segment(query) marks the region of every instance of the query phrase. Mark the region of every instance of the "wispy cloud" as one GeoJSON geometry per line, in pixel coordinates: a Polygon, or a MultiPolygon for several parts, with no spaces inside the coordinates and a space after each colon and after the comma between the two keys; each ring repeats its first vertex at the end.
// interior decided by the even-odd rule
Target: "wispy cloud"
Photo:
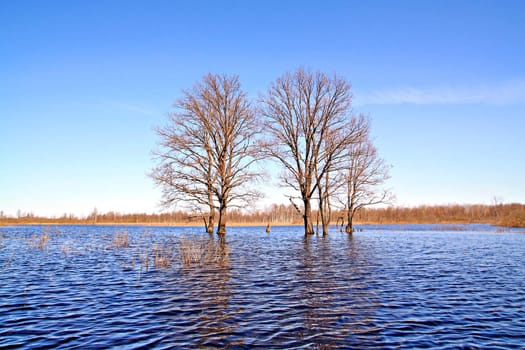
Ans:
{"type": "Polygon", "coordinates": [[[359,105],[386,104],[475,104],[479,103],[484,104],[502,104],[521,103],[525,102],[525,79],[493,84],[486,84],[474,86],[445,86],[430,88],[403,87],[388,89],[384,89],[368,92],[362,94],[356,93],[354,104],[359,105]]]}

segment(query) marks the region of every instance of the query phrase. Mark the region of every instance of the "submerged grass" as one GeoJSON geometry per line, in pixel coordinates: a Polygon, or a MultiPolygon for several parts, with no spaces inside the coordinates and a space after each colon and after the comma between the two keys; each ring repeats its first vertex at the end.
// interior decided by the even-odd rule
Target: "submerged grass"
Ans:
{"type": "Polygon", "coordinates": [[[173,260],[173,250],[165,246],[160,246],[162,247],[156,247],[152,249],[152,251],[154,263],[155,268],[167,268],[172,264],[173,260]]]}
{"type": "Polygon", "coordinates": [[[114,236],[113,239],[113,246],[116,248],[122,248],[129,247],[129,235],[127,231],[117,231],[114,236]]]}
{"type": "Polygon", "coordinates": [[[146,272],[147,271],[149,270],[149,248],[146,248],[144,252],[140,254],[139,255],[139,259],[141,263],[141,265],[140,269],[142,270],[143,266],[146,272]]]}
{"type": "Polygon", "coordinates": [[[61,251],[66,257],[71,254],[72,251],[72,249],[73,251],[71,242],[66,242],[62,244],[60,248],[61,251]]]}
{"type": "Polygon", "coordinates": [[[202,236],[185,236],[180,239],[178,250],[181,261],[183,265],[188,266],[196,264],[198,265],[214,263],[225,263],[229,257],[229,249],[223,239],[216,240],[209,236],[208,237],[202,236]]]}
{"type": "Polygon", "coordinates": [[[48,232],[43,232],[39,235],[33,234],[29,239],[28,243],[29,247],[39,249],[43,249],[41,250],[47,249],[49,240],[50,240],[50,236],[48,232]]]}
{"type": "MultiPolygon", "coordinates": [[[[99,254],[108,255],[113,255],[122,268],[128,270],[140,270],[139,275],[152,269],[189,268],[195,267],[222,266],[228,263],[230,250],[224,238],[218,238],[212,235],[179,234],[171,236],[157,237],[146,231],[142,234],[138,233],[131,234],[125,229],[118,228],[112,232],[103,232],[98,235],[93,235],[90,240],[84,241],[77,236],[69,236],[62,232],[59,227],[42,227],[40,232],[35,232],[29,235],[22,235],[18,236],[24,246],[30,249],[36,249],[60,253],[64,259],[68,259],[73,255],[99,254]]],[[[0,249],[6,246],[7,236],[0,230],[0,249]]],[[[10,261],[1,267],[9,266],[10,261]]]]}

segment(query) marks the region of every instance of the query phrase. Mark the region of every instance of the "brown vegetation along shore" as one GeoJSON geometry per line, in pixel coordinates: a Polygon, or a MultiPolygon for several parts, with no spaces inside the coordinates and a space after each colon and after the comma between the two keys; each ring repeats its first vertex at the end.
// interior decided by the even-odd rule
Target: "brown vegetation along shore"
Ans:
{"type": "MultiPolygon", "coordinates": [[[[359,211],[356,216],[356,223],[361,224],[452,224],[485,223],[509,227],[525,227],[525,204],[498,204],[496,205],[461,205],[402,207],[370,208],[359,211]]],[[[202,217],[197,214],[178,211],[168,213],[152,214],[124,214],[112,212],[104,213],[93,213],[86,217],[80,218],[73,215],[67,215],[57,218],[40,217],[30,214],[26,214],[16,217],[0,216],[0,225],[55,224],[68,224],[125,225],[174,226],[199,226],[203,225],[202,217]]],[[[228,214],[228,226],[264,226],[268,224],[272,226],[301,225],[303,220],[292,205],[274,205],[264,210],[249,212],[233,211],[228,214]]],[[[342,212],[334,211],[333,217],[338,220],[332,224],[340,223],[343,216],[342,212]]]]}

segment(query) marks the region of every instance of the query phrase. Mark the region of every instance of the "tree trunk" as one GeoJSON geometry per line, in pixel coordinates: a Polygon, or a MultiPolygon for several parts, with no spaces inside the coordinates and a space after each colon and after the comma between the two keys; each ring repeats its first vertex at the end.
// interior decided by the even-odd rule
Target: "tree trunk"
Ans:
{"type": "Polygon", "coordinates": [[[344,223],[344,217],[340,216],[342,217],[338,217],[336,223],[337,228],[338,226],[338,231],[341,232],[343,231],[344,223]],[[339,225],[339,221],[341,222],[339,225]]]}
{"type": "Polygon", "coordinates": [[[321,217],[323,233],[323,236],[327,235],[329,230],[329,222],[330,220],[328,211],[328,207],[324,201],[323,203],[323,208],[321,217]]]}
{"type": "Polygon", "coordinates": [[[352,210],[348,210],[347,217],[347,224],[345,229],[346,233],[351,234],[354,232],[353,223],[353,212],[352,210]]]}
{"type": "Polygon", "coordinates": [[[332,217],[332,210],[330,201],[330,197],[328,194],[328,187],[327,189],[327,196],[325,201],[326,207],[326,218],[327,216],[326,225],[326,233],[328,233],[329,227],[332,217]]]}
{"type": "Polygon", "coordinates": [[[220,236],[224,236],[226,233],[226,214],[227,208],[225,204],[220,204],[219,211],[219,219],[218,223],[217,234],[220,236]]]}
{"type": "Polygon", "coordinates": [[[309,199],[305,199],[304,201],[303,199],[304,205],[304,212],[303,216],[305,231],[305,235],[313,235],[314,233],[312,218],[311,213],[311,205],[309,199]]]}
{"type": "Polygon", "coordinates": [[[315,233],[318,234],[319,234],[319,209],[316,214],[316,226],[315,233]]]}
{"type": "Polygon", "coordinates": [[[202,218],[204,223],[205,229],[206,232],[209,233],[209,227],[210,227],[206,218],[206,217],[203,216],[202,218]]]}
{"type": "Polygon", "coordinates": [[[329,226],[331,218],[331,212],[329,196],[330,186],[329,188],[330,181],[329,174],[331,173],[327,171],[325,177],[324,191],[320,191],[320,197],[323,197],[322,204],[322,218],[323,232],[323,236],[327,235],[329,230],[329,226]]]}
{"type": "Polygon", "coordinates": [[[319,186],[319,205],[317,221],[317,233],[319,230],[319,215],[321,219],[321,220],[323,235],[324,236],[328,234],[328,230],[329,222],[327,216],[327,204],[326,206],[324,195],[319,186]]]}
{"type": "MultiPolygon", "coordinates": [[[[213,234],[214,228],[215,210],[213,190],[213,185],[211,180],[208,180],[207,188],[208,203],[209,209],[208,220],[208,224],[206,230],[208,234],[213,234]]],[[[213,164],[212,163],[212,157],[210,149],[208,147],[207,152],[209,165],[213,164]]],[[[207,175],[208,179],[212,178],[211,166],[210,165],[207,175]]]]}
{"type": "Polygon", "coordinates": [[[206,232],[212,234],[214,230],[214,215],[215,217],[214,209],[210,209],[208,220],[208,223],[206,228],[206,232]]]}

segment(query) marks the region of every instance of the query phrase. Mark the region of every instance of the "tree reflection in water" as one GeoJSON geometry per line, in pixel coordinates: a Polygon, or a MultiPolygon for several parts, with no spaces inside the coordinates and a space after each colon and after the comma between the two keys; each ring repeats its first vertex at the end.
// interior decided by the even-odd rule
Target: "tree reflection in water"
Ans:
{"type": "Polygon", "coordinates": [[[343,244],[340,237],[318,236],[305,237],[302,249],[302,265],[297,271],[297,277],[300,282],[300,297],[303,301],[303,330],[297,334],[299,338],[323,348],[337,347],[342,345],[359,344],[363,345],[363,341],[374,343],[379,335],[380,329],[376,326],[375,313],[379,306],[374,287],[367,283],[370,272],[370,265],[368,264],[366,247],[360,247],[352,235],[347,235],[347,250],[332,246],[343,244]]]}
{"type": "Polygon", "coordinates": [[[222,347],[229,344],[228,337],[235,333],[236,326],[235,322],[230,322],[232,315],[232,311],[229,307],[229,302],[232,294],[231,287],[231,274],[229,248],[226,238],[210,235],[205,239],[209,240],[207,243],[220,245],[220,250],[223,254],[222,258],[212,261],[206,261],[201,264],[187,265],[182,265],[176,284],[173,288],[180,297],[174,299],[174,308],[180,311],[176,315],[175,319],[168,322],[177,325],[175,333],[185,333],[187,342],[185,346],[202,348],[203,347],[222,347]]]}
{"type": "MultiPolygon", "coordinates": [[[[199,343],[200,346],[224,346],[227,342],[227,338],[235,332],[236,325],[232,322],[228,322],[232,317],[232,312],[229,307],[229,303],[232,293],[230,286],[231,276],[229,254],[225,253],[223,259],[216,263],[209,264],[202,273],[199,280],[200,291],[195,291],[198,295],[200,308],[198,318],[199,318],[197,331],[201,336],[199,343]]],[[[223,252],[229,251],[225,237],[216,237],[210,234],[209,239],[212,240],[217,239],[223,252]]]]}

